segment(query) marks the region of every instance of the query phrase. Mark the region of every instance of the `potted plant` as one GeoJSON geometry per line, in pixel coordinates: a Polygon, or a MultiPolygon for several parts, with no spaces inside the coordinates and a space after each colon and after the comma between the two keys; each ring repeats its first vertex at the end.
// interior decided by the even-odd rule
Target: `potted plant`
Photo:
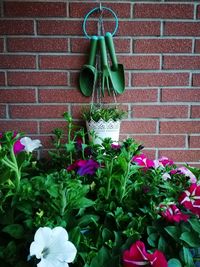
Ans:
{"type": "Polygon", "coordinates": [[[101,144],[103,139],[107,138],[111,138],[113,142],[118,142],[119,140],[120,126],[121,120],[125,117],[127,113],[125,111],[114,106],[115,107],[93,107],[89,110],[87,110],[83,111],[83,118],[86,122],[87,132],[88,130],[89,139],[93,141],[96,144],[101,144]]]}

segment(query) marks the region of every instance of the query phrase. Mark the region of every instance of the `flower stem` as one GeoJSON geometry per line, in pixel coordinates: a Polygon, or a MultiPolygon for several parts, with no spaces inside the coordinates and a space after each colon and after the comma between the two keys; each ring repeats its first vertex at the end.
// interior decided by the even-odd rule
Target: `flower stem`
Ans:
{"type": "Polygon", "coordinates": [[[18,166],[18,165],[15,154],[14,155],[13,145],[10,150],[10,153],[12,161],[13,166],[16,166],[12,169],[15,171],[16,177],[16,191],[19,191],[21,176],[21,172],[18,166]]]}
{"type": "Polygon", "coordinates": [[[126,192],[126,188],[127,182],[129,178],[130,166],[130,162],[127,163],[127,168],[126,173],[125,173],[122,187],[120,199],[120,203],[122,203],[123,199],[125,196],[126,192]]]}
{"type": "Polygon", "coordinates": [[[106,198],[108,201],[108,199],[110,195],[110,190],[111,186],[112,174],[113,164],[113,160],[112,158],[111,162],[108,167],[109,173],[108,182],[107,187],[106,198]]]}

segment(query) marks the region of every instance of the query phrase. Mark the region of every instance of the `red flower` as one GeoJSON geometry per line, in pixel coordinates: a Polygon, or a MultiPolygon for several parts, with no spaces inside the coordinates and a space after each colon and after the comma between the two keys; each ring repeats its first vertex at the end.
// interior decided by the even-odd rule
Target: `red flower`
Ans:
{"type": "Polygon", "coordinates": [[[149,266],[158,267],[167,267],[168,265],[166,260],[165,257],[161,251],[157,250],[152,254],[151,254],[146,251],[144,243],[140,241],[136,241],[131,247],[130,250],[128,250],[124,251],[123,256],[123,266],[126,267],[133,267],[144,266],[151,267],[149,266]]]}
{"type": "Polygon", "coordinates": [[[132,162],[138,163],[136,164],[140,166],[142,167],[146,170],[152,167],[154,167],[154,162],[146,157],[144,154],[140,154],[142,155],[137,155],[132,158],[132,162]]]}
{"type": "Polygon", "coordinates": [[[189,216],[184,214],[179,210],[175,204],[172,204],[168,206],[162,205],[160,207],[163,211],[161,213],[162,216],[168,221],[173,223],[174,222],[187,221],[189,217],[189,216]]]}
{"type": "Polygon", "coordinates": [[[13,148],[14,152],[14,154],[17,154],[24,150],[25,146],[22,144],[21,144],[20,140],[17,140],[14,144],[13,148]]]}
{"type": "Polygon", "coordinates": [[[186,191],[182,193],[179,199],[179,201],[185,208],[189,210],[193,213],[199,216],[200,216],[200,185],[198,185],[194,183],[195,184],[191,184],[191,186],[186,191]]]}

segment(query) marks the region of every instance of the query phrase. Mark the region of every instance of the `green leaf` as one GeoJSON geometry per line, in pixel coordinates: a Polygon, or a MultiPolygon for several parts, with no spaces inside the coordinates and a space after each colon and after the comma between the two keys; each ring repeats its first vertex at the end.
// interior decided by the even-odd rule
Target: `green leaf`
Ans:
{"type": "Polygon", "coordinates": [[[173,258],[169,260],[168,263],[168,267],[182,267],[182,265],[180,261],[177,259],[173,258]]]}
{"type": "Polygon", "coordinates": [[[80,218],[79,222],[78,220],[78,225],[81,227],[85,227],[89,225],[91,223],[95,223],[95,225],[98,220],[99,220],[99,216],[95,215],[91,214],[93,215],[88,214],[90,215],[86,215],[80,218]]]}
{"type": "Polygon", "coordinates": [[[198,219],[194,218],[193,219],[189,219],[188,221],[190,224],[193,230],[200,234],[200,223],[198,219]]]}
{"type": "Polygon", "coordinates": [[[107,266],[106,262],[108,262],[110,260],[111,256],[109,253],[109,251],[104,247],[102,247],[98,252],[96,256],[92,259],[90,266],[91,267],[105,267],[107,266]]]}
{"type": "Polygon", "coordinates": [[[183,259],[187,267],[193,267],[195,266],[194,263],[192,255],[189,249],[185,247],[183,247],[183,259]]]}
{"type": "Polygon", "coordinates": [[[9,225],[3,228],[2,231],[9,234],[11,236],[17,239],[19,239],[23,237],[24,235],[24,230],[22,226],[23,225],[17,224],[11,224],[13,225],[9,225]]]}
{"type": "Polygon", "coordinates": [[[77,248],[80,242],[81,234],[80,227],[76,226],[78,227],[73,228],[69,233],[69,240],[71,240],[77,248]]]}
{"type": "Polygon", "coordinates": [[[178,227],[174,226],[168,226],[164,228],[167,233],[174,239],[178,242],[179,240],[180,232],[178,227]]]}
{"type": "Polygon", "coordinates": [[[65,146],[68,152],[70,152],[74,151],[75,147],[75,144],[72,142],[68,144],[65,144],[65,146]]]}
{"type": "Polygon", "coordinates": [[[160,236],[158,243],[158,250],[165,251],[167,247],[168,246],[166,241],[165,240],[163,236],[160,236]]]}
{"type": "Polygon", "coordinates": [[[185,232],[181,234],[180,239],[187,243],[190,247],[200,247],[200,240],[198,235],[197,235],[193,232],[185,232]]]}

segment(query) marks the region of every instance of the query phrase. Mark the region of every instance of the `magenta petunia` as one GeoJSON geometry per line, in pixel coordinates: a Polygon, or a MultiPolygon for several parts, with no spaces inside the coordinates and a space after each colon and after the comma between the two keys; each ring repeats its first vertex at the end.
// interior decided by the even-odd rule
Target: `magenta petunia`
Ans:
{"type": "Polygon", "coordinates": [[[195,184],[191,184],[191,185],[187,190],[183,192],[179,198],[180,205],[181,203],[185,208],[189,210],[193,213],[199,216],[200,216],[200,185],[198,185],[194,183],[195,184]]]}
{"type": "Polygon", "coordinates": [[[14,154],[17,154],[24,150],[25,146],[22,144],[21,144],[20,140],[17,140],[14,144],[13,148],[14,152],[14,154]]]}
{"type": "Polygon", "coordinates": [[[113,150],[117,150],[121,149],[121,145],[119,144],[117,144],[113,143],[112,145],[111,143],[111,147],[113,150]]]}
{"type": "Polygon", "coordinates": [[[183,221],[187,221],[189,218],[189,216],[185,214],[182,213],[175,204],[171,204],[168,206],[164,205],[160,205],[161,210],[162,210],[161,214],[163,217],[164,218],[168,221],[173,223],[174,222],[180,223],[178,222],[183,221]]]}
{"type": "Polygon", "coordinates": [[[144,243],[141,241],[136,241],[131,247],[129,250],[124,251],[123,256],[123,267],[133,267],[144,266],[151,267],[149,266],[158,267],[167,267],[168,265],[166,260],[165,257],[161,251],[157,250],[155,250],[155,252],[151,254],[147,252],[144,243]]]}
{"type": "Polygon", "coordinates": [[[154,167],[154,161],[153,161],[149,159],[143,154],[139,155],[137,155],[132,158],[132,162],[133,162],[142,167],[144,167],[142,168],[146,170],[148,169],[154,167]]]}

